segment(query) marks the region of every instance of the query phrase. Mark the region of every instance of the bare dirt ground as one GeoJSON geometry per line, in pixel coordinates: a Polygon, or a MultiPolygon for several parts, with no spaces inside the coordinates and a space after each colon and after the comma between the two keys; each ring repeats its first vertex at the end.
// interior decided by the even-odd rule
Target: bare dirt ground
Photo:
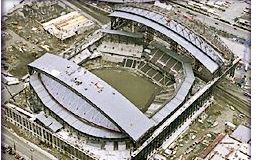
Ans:
{"type": "Polygon", "coordinates": [[[98,28],[97,24],[93,29],[84,32],[62,41],[47,32],[43,29],[42,24],[43,23],[67,13],[71,12],[72,10],[66,7],[64,8],[56,3],[52,3],[48,0],[47,2],[37,3],[30,5],[24,5],[23,7],[16,10],[4,18],[4,26],[1,27],[4,32],[2,35],[4,42],[2,63],[4,63],[4,69],[8,71],[15,76],[20,77],[24,76],[27,72],[27,64],[28,64],[45,53],[47,52],[55,54],[58,54],[75,45],[82,42],[85,37],[86,37],[98,28]]]}

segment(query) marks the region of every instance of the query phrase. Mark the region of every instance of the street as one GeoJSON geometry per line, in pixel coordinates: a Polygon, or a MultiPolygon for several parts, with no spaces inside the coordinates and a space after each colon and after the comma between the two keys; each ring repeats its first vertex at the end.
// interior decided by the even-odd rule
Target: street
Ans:
{"type": "MultiPolygon", "coordinates": [[[[9,145],[13,148],[15,142],[15,144],[16,150],[21,153],[22,153],[22,156],[25,155],[24,157],[25,159],[44,160],[57,159],[49,153],[34,145],[31,145],[30,142],[26,141],[26,140],[19,137],[15,135],[3,127],[2,130],[2,143],[8,144],[9,145]]],[[[10,156],[8,153],[4,153],[6,154],[3,154],[3,159],[6,160],[10,160],[15,159],[14,156],[10,156]]]]}
{"type": "MultiPolygon", "coordinates": [[[[181,5],[179,5],[179,6],[183,13],[184,12],[188,12],[188,11],[196,15],[196,17],[195,18],[199,20],[205,24],[209,26],[215,27],[217,29],[224,31],[228,33],[230,33],[242,38],[247,39],[249,38],[250,34],[250,32],[237,27],[231,25],[223,22],[219,20],[213,18],[194,11],[190,9],[186,8],[181,5]]],[[[172,4],[175,4],[171,2],[169,2],[172,4]]],[[[176,5],[178,4],[176,3],[175,3],[176,5]]]]}

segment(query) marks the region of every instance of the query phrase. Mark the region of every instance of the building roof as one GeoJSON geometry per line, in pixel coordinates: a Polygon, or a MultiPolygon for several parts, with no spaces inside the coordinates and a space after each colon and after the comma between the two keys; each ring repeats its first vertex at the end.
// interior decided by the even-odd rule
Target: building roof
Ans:
{"type": "Polygon", "coordinates": [[[47,89],[48,93],[65,108],[71,112],[75,115],[89,122],[94,124],[94,125],[115,131],[120,132],[120,131],[116,126],[115,124],[114,124],[100,112],[81,97],[76,95],[75,93],[71,91],[60,83],[49,77],[43,74],[40,74],[41,81],[46,89],[47,89]]]}
{"type": "Polygon", "coordinates": [[[243,159],[243,160],[247,159],[251,159],[250,146],[250,144],[242,143],[234,139],[227,135],[226,135],[216,146],[207,156],[205,159],[208,160],[224,160],[228,159],[237,160],[243,159]]]}
{"type": "Polygon", "coordinates": [[[54,132],[55,132],[63,127],[63,125],[61,124],[56,120],[52,117],[48,115],[47,118],[42,111],[41,113],[40,111],[40,113],[36,115],[36,118],[41,122],[47,127],[48,127],[54,132]]]}
{"type": "Polygon", "coordinates": [[[57,18],[51,20],[42,24],[44,28],[45,27],[48,28],[48,26],[53,25],[58,29],[60,30],[64,30],[67,31],[71,29],[78,24],[82,22],[83,23],[89,21],[89,20],[77,11],[73,11],[75,12],[71,12],[65,15],[63,15],[57,18]]]}
{"type": "Polygon", "coordinates": [[[38,71],[43,73],[61,83],[79,96],[80,96],[90,103],[123,131],[128,134],[131,139],[137,142],[149,129],[155,125],[153,121],[148,118],[133,104],[116,90],[109,85],[98,77],[87,70],[68,60],[62,58],[58,56],[47,53],[27,66],[31,67],[38,71]]]}
{"type": "Polygon", "coordinates": [[[187,50],[197,59],[212,73],[216,71],[218,69],[219,65],[223,64],[224,60],[217,51],[216,51],[200,37],[196,35],[196,34],[180,24],[173,20],[172,19],[169,23],[165,17],[159,14],[145,10],[137,8],[129,7],[123,7],[118,9],[114,12],[109,15],[109,16],[113,17],[117,17],[127,19],[138,22],[150,27],[172,39],[182,46],[187,50]]]}
{"type": "Polygon", "coordinates": [[[78,33],[83,29],[81,28],[86,28],[94,24],[93,23],[93,22],[81,14],[77,11],[72,11],[74,12],[71,12],[51,20],[42,24],[43,28],[56,37],[63,40],[74,35],[78,33]]]}
{"type": "Polygon", "coordinates": [[[231,135],[231,137],[243,143],[249,143],[251,139],[251,136],[250,135],[251,129],[243,125],[239,125],[236,129],[231,135]]]}
{"type": "Polygon", "coordinates": [[[200,158],[205,158],[222,140],[225,136],[225,134],[223,133],[219,133],[221,134],[218,134],[216,138],[202,151],[200,156],[202,157],[200,158]]]}
{"type": "MultiPolygon", "coordinates": [[[[100,128],[95,127],[88,124],[83,121],[82,121],[73,114],[60,105],[57,101],[53,99],[53,98],[48,92],[42,83],[39,78],[38,73],[34,73],[34,74],[30,76],[30,84],[37,95],[41,101],[43,105],[59,117],[65,122],[72,127],[80,132],[90,136],[102,138],[108,138],[113,139],[126,138],[126,135],[125,135],[121,133],[111,131],[106,129],[100,128]]],[[[47,121],[43,121],[44,124],[47,124],[47,121]]],[[[53,128],[57,127],[55,125],[57,124],[54,124],[53,128]]]]}

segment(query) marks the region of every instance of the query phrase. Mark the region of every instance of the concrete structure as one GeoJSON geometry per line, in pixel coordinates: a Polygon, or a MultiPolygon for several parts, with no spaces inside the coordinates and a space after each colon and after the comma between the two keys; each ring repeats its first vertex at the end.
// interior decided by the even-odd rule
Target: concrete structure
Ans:
{"type": "MultiPolygon", "coordinates": [[[[117,155],[122,150],[130,151],[130,159],[144,160],[167,139],[171,137],[177,131],[189,120],[208,103],[209,98],[216,83],[233,69],[238,61],[233,62],[227,55],[231,53],[222,52],[199,35],[180,23],[168,19],[164,15],[141,8],[131,7],[122,7],[110,14],[111,20],[111,29],[105,29],[99,34],[95,32],[95,38],[91,41],[77,46],[62,58],[51,54],[46,54],[28,65],[30,77],[30,85],[33,92],[30,106],[37,118],[37,122],[50,129],[49,133],[63,133],[63,128],[76,136],[77,140],[86,138],[86,143],[94,145],[103,150],[114,150],[117,155]],[[128,69],[146,77],[156,84],[164,89],[154,97],[152,104],[158,104],[155,110],[148,114],[142,113],[138,108],[111,86],[87,70],[78,65],[91,60],[96,54],[98,58],[94,61],[110,61],[116,66],[128,69]],[[192,93],[196,76],[206,78],[205,83],[197,93],[192,93]],[[60,123],[55,123],[54,119],[60,123]],[[63,59],[64,57],[71,60],[63,59]]],[[[13,118],[7,111],[7,117],[13,118]]]]}
{"type": "Polygon", "coordinates": [[[197,59],[213,74],[225,61],[215,49],[210,45],[198,36],[185,27],[173,20],[169,22],[165,17],[159,14],[145,10],[137,8],[131,7],[124,7],[118,9],[114,12],[109,15],[113,17],[112,22],[113,27],[117,25],[115,21],[115,17],[135,21],[142,24],[154,29],[155,30],[175,41],[191,53],[197,59]]]}
{"type": "Polygon", "coordinates": [[[154,123],[139,111],[133,104],[105,82],[88,71],[73,63],[60,57],[49,54],[45,54],[44,56],[29,64],[30,72],[31,76],[30,83],[39,98],[44,104],[48,108],[71,126],[83,133],[98,137],[94,134],[99,134],[98,136],[102,138],[121,138],[126,136],[122,135],[122,132],[127,133],[134,141],[138,141],[146,131],[153,127],[154,123]],[[77,122],[79,121],[73,114],[82,118],[91,123],[108,130],[105,130],[100,131],[99,129],[92,127],[92,128],[85,123],[77,122]],[[107,132],[110,130],[117,132],[112,134],[107,132]],[[63,107],[65,111],[62,108],[62,112],[58,111],[63,107]],[[49,101],[53,96],[54,100],[49,101]],[[111,109],[115,107],[115,112],[111,109]],[[50,66],[47,64],[49,63],[53,64],[50,66]],[[84,127],[80,128],[83,123],[84,127]],[[54,106],[59,108],[54,109],[54,106]],[[56,103],[57,101],[61,106],[56,103]],[[68,97],[67,94],[71,94],[68,97]],[[72,112],[71,116],[69,112],[72,112]]]}
{"type": "Polygon", "coordinates": [[[97,50],[101,52],[105,52],[114,54],[123,56],[134,57],[140,58],[142,54],[143,48],[143,46],[130,44],[125,44],[110,42],[103,42],[102,45],[99,46],[97,50]]]}
{"type": "Polygon", "coordinates": [[[43,125],[44,123],[44,126],[49,128],[54,132],[56,132],[62,128],[63,128],[63,125],[62,125],[52,117],[51,116],[47,116],[42,112],[40,112],[37,116],[36,114],[36,119],[38,119],[43,125]]]}
{"type": "Polygon", "coordinates": [[[62,40],[66,39],[75,35],[81,33],[86,30],[88,30],[93,27],[93,22],[79,13],[78,11],[74,11],[72,12],[54,19],[42,24],[43,28],[51,34],[62,40]]]}
{"type": "Polygon", "coordinates": [[[239,125],[237,128],[230,136],[231,137],[242,143],[251,143],[251,129],[243,125],[239,125]]]}
{"type": "Polygon", "coordinates": [[[51,147],[56,149],[62,153],[64,153],[70,156],[71,158],[76,159],[89,160],[96,159],[92,154],[87,152],[88,151],[83,151],[77,147],[72,144],[69,143],[65,140],[52,133],[51,131],[40,125],[32,120],[31,121],[31,117],[25,115],[19,112],[15,109],[9,105],[4,105],[2,109],[3,110],[4,120],[5,120],[11,123],[21,129],[24,130],[25,133],[40,139],[43,142],[51,147]]]}
{"type": "Polygon", "coordinates": [[[215,146],[217,147],[212,148],[211,152],[209,153],[205,159],[208,160],[223,160],[227,159],[238,160],[242,159],[247,160],[251,159],[251,150],[250,152],[251,147],[250,143],[250,139],[248,135],[250,134],[250,129],[242,125],[239,125],[237,129],[230,135],[232,136],[227,135],[215,146]]]}

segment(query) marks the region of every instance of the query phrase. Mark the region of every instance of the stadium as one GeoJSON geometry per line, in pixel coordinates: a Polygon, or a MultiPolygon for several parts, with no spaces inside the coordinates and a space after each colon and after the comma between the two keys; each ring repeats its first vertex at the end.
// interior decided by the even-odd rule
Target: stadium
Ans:
{"type": "MultiPolygon", "coordinates": [[[[64,128],[75,134],[80,138],[94,144],[103,150],[110,148],[114,150],[125,150],[132,151],[131,159],[145,159],[155,149],[190,117],[210,98],[212,89],[219,79],[228,73],[232,74],[232,68],[235,64],[233,53],[224,45],[218,41],[218,46],[207,38],[201,36],[183,24],[164,15],[156,10],[150,11],[142,5],[124,5],[115,9],[109,16],[111,20],[111,27],[102,28],[99,33],[100,38],[86,46],[78,46],[76,54],[59,56],[47,53],[28,65],[30,77],[30,85],[33,91],[33,98],[30,103],[34,105],[33,111],[47,116],[58,121],[53,125],[45,126],[56,132],[64,128]]],[[[42,116],[37,118],[42,124],[46,124],[46,118],[42,116]]]]}

